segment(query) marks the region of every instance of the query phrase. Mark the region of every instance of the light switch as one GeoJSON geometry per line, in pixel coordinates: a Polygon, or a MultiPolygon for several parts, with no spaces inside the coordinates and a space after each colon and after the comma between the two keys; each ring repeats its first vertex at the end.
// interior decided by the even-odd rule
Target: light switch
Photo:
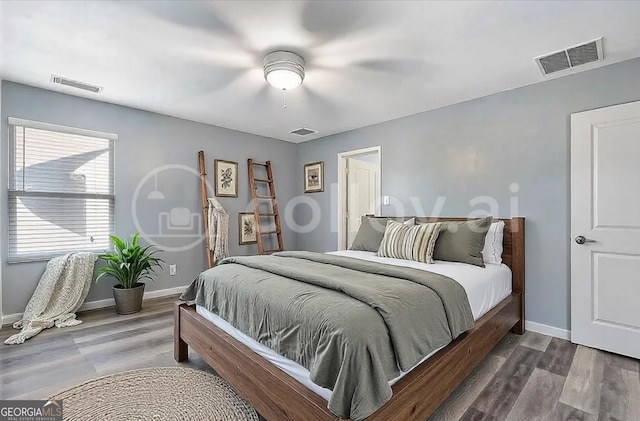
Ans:
{"type": "Polygon", "coordinates": [[[171,264],[169,267],[169,275],[171,276],[175,276],[177,272],[177,265],[175,264],[171,264]]]}
{"type": "Polygon", "coordinates": [[[388,196],[383,196],[383,205],[389,205],[390,203],[390,197],[388,196]]]}

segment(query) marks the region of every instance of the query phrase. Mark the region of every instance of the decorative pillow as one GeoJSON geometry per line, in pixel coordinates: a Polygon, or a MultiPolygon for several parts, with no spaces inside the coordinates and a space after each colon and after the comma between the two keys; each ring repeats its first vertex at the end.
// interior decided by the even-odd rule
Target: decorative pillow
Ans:
{"type": "Polygon", "coordinates": [[[504,229],[505,225],[504,221],[499,221],[497,222],[493,222],[490,227],[485,238],[484,247],[482,253],[484,263],[500,264],[502,263],[503,243],[504,229]]]}
{"type": "Polygon", "coordinates": [[[484,247],[485,238],[491,224],[492,218],[491,216],[485,218],[468,221],[458,222],[444,222],[436,242],[433,257],[436,260],[459,262],[485,267],[483,259],[482,251],[484,247]]]}
{"type": "MultiPolygon", "coordinates": [[[[361,224],[354,240],[349,250],[360,251],[364,251],[377,252],[383,238],[386,229],[387,221],[394,218],[378,218],[363,216],[361,224]]],[[[415,218],[411,218],[403,222],[403,224],[412,226],[415,225],[415,218]]],[[[402,220],[402,218],[397,219],[402,220]]]]}
{"type": "Polygon", "coordinates": [[[419,261],[425,263],[432,263],[432,259],[434,246],[442,225],[441,223],[420,224],[413,226],[408,226],[389,219],[377,256],[419,261]]]}

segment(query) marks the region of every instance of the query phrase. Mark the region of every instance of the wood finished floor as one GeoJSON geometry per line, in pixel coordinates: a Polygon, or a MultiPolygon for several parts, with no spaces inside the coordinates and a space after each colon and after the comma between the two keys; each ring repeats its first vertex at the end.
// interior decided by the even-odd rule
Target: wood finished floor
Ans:
{"type": "MultiPolygon", "coordinates": [[[[493,350],[430,419],[435,421],[472,420],[482,421],[491,420],[527,421],[532,420],[626,420],[633,421],[640,420],[640,366],[638,361],[574,344],[528,331],[524,336],[510,334],[493,350]]],[[[87,312],[78,316],[84,323],[75,327],[61,329],[51,328],[20,346],[0,344],[0,399],[43,399],[63,389],[96,377],[131,369],[155,366],[187,366],[212,372],[211,368],[191,349],[188,363],[175,363],[172,354],[172,314],[174,297],[146,301],[143,312],[134,315],[120,316],[110,309],[87,312]]],[[[6,325],[0,332],[1,342],[16,331],[6,325]]]]}

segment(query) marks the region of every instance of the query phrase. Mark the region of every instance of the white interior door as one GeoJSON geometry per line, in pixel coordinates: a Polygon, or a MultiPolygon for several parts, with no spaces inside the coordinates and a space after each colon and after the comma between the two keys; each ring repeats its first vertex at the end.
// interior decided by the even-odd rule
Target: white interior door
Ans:
{"type": "Polygon", "coordinates": [[[571,120],[571,310],[572,342],[631,356],[640,359],[640,102],[573,114],[571,120]]]}
{"type": "Polygon", "coordinates": [[[347,225],[347,248],[351,245],[359,228],[362,216],[368,214],[375,214],[377,207],[377,201],[379,197],[377,184],[379,167],[378,165],[351,158],[347,158],[347,163],[347,225]]]}

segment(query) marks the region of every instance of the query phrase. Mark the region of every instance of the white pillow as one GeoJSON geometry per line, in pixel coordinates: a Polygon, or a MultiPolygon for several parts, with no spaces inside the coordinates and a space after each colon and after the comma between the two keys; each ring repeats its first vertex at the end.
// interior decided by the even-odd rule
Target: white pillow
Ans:
{"type": "Polygon", "coordinates": [[[493,222],[490,227],[485,238],[484,247],[482,253],[484,263],[498,264],[502,264],[503,242],[504,228],[505,224],[503,220],[497,222],[493,222]]]}

